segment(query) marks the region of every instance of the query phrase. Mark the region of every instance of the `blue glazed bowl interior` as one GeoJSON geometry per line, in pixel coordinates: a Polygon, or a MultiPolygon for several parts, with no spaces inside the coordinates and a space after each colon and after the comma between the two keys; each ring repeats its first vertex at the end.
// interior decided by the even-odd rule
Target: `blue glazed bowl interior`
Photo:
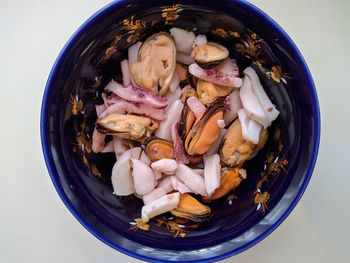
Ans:
{"type": "Polygon", "coordinates": [[[76,218],[93,234],[102,241],[122,252],[141,259],[152,261],[206,261],[218,260],[238,253],[254,245],[274,230],[287,216],[299,200],[309,181],[315,162],[319,143],[320,123],[317,95],[309,72],[298,50],[285,33],[266,15],[246,1],[180,1],[176,2],[148,0],[144,1],[116,1],[94,15],[76,32],[60,54],[49,77],[43,100],[41,122],[41,132],[44,155],[52,180],[63,201],[76,218]],[[176,236],[164,226],[158,226],[155,220],[151,222],[148,231],[130,229],[134,226],[134,219],[140,217],[142,201],[136,198],[117,198],[113,193],[110,177],[115,158],[113,154],[92,154],[89,147],[96,117],[94,105],[100,102],[100,94],[106,84],[113,78],[117,80],[121,77],[119,62],[127,57],[127,48],[137,40],[143,40],[154,33],[169,30],[173,25],[207,35],[210,40],[220,42],[228,48],[232,57],[236,58],[241,69],[250,65],[255,68],[266,90],[281,113],[269,131],[268,144],[246,166],[248,177],[234,193],[212,204],[213,216],[209,223],[198,225],[187,225],[184,229],[185,237],[176,236]],[[82,113],[74,114],[74,107],[79,107],[78,101],[83,102],[82,113]]]}

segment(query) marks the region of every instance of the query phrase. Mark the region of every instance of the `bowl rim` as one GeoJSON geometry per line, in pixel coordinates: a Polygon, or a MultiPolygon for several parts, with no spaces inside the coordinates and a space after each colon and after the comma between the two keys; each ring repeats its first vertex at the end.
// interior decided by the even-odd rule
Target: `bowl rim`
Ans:
{"type": "MultiPolygon", "coordinates": [[[[74,207],[64,192],[57,178],[57,173],[53,167],[52,162],[52,156],[50,152],[50,147],[46,134],[47,110],[50,92],[56,75],[68,51],[76,41],[91,24],[103,18],[108,11],[113,8],[120,7],[127,1],[123,0],[116,0],[101,8],[86,20],[72,35],[61,50],[49,74],[44,90],[40,115],[40,133],[43,155],[51,180],[58,194],[62,201],[71,213],[78,221],[85,228],[98,239],[109,246],[129,256],[142,260],[152,262],[172,262],[174,261],[162,260],[149,256],[144,256],[128,250],[113,243],[106,238],[100,235],[91,227],[87,223],[74,207]]],[[[295,207],[301,198],[311,178],[317,158],[319,148],[321,133],[321,121],[318,97],[315,85],[310,71],[301,53],[295,44],[286,32],[281,27],[281,26],[262,10],[245,0],[225,0],[235,4],[239,3],[250,12],[254,13],[277,31],[285,42],[289,45],[289,49],[296,55],[295,58],[300,66],[306,77],[312,98],[312,102],[315,109],[314,125],[315,125],[313,145],[314,150],[312,156],[304,181],[294,199],[286,210],[279,219],[260,235],[242,246],[220,255],[214,256],[210,258],[193,260],[182,262],[210,262],[222,260],[240,253],[252,247],[264,239],[274,231],[288,216],[295,207]]]]}

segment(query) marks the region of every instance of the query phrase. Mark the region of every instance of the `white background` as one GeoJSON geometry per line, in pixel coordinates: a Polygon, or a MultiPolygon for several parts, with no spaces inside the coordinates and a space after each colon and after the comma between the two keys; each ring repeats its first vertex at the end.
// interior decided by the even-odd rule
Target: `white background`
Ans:
{"type": "MultiPolygon", "coordinates": [[[[96,239],[77,222],[60,201],[49,178],[42,156],[39,135],[39,112],[43,91],[48,74],[61,48],[76,29],[97,10],[109,2],[108,0],[60,0],[34,0],[26,1],[0,0],[0,117],[1,123],[0,136],[0,262],[49,262],[53,263],[64,262],[88,263],[93,262],[134,262],[137,261],[113,250],[96,239]]],[[[262,263],[287,262],[349,262],[349,229],[350,215],[349,211],[350,195],[349,149],[350,93],[349,69],[350,53],[350,37],[348,27],[350,23],[350,5],[348,0],[329,1],[325,0],[253,0],[252,2],[269,14],[281,25],[294,40],[306,59],[316,82],[321,107],[322,123],[322,135],[320,152],[314,175],[302,200],[284,223],[273,233],[254,248],[224,262],[257,262],[262,263]]]]}

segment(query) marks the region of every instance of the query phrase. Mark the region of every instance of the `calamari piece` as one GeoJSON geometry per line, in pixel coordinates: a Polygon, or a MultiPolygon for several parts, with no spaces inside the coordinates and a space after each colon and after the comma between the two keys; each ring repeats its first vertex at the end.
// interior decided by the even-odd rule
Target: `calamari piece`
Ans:
{"type": "Polygon", "coordinates": [[[103,105],[96,105],[95,108],[96,110],[97,118],[100,118],[101,115],[107,108],[105,104],[101,104],[103,105]]]}
{"type": "Polygon", "coordinates": [[[193,191],[187,186],[182,182],[181,181],[180,179],[175,176],[171,176],[171,182],[174,189],[176,191],[180,192],[181,194],[188,193],[193,193],[193,191]]]}
{"type": "Polygon", "coordinates": [[[181,63],[185,65],[189,65],[193,63],[194,63],[194,61],[192,57],[188,54],[180,53],[182,52],[177,52],[176,57],[176,61],[181,63]]]}
{"type": "Polygon", "coordinates": [[[178,131],[178,127],[179,123],[177,122],[175,122],[172,126],[171,130],[172,138],[174,144],[173,149],[174,147],[174,153],[176,161],[180,164],[188,164],[189,162],[189,160],[186,155],[184,145],[182,139],[181,139],[178,131]]]}
{"type": "Polygon", "coordinates": [[[233,120],[237,118],[238,114],[238,110],[242,108],[243,107],[241,101],[240,96],[240,92],[236,90],[232,91],[234,92],[231,92],[226,101],[228,105],[227,109],[224,115],[224,120],[226,124],[230,124],[233,120]]]}
{"type": "Polygon", "coordinates": [[[189,107],[195,115],[197,119],[200,119],[205,112],[206,110],[206,108],[202,103],[197,97],[192,96],[188,98],[187,101],[186,101],[189,107]]]}
{"type": "Polygon", "coordinates": [[[227,129],[221,129],[220,134],[218,138],[211,146],[205,155],[206,156],[210,156],[218,152],[223,138],[225,134],[227,131],[227,129]]]}
{"type": "MultiPolygon", "coordinates": [[[[142,42],[138,42],[129,47],[128,51],[129,67],[129,72],[131,72],[131,68],[132,64],[136,61],[138,57],[138,53],[141,46],[142,46],[142,42]]],[[[136,86],[136,84],[132,77],[131,73],[130,75],[130,79],[133,86],[136,86]]]]}
{"type": "Polygon", "coordinates": [[[131,145],[127,143],[127,141],[118,137],[114,136],[113,139],[113,144],[115,153],[117,160],[123,155],[123,153],[130,149],[130,147],[131,145]]]}
{"type": "Polygon", "coordinates": [[[144,222],[148,222],[149,220],[150,219],[156,216],[172,210],[177,207],[180,199],[180,193],[176,192],[176,193],[166,195],[152,202],[147,205],[142,207],[141,216],[144,222]]]}
{"type": "Polygon", "coordinates": [[[256,95],[255,95],[253,91],[251,82],[249,77],[245,76],[243,79],[243,83],[241,88],[240,89],[240,96],[243,107],[248,116],[252,119],[258,122],[266,128],[270,125],[270,122],[256,95]]]}
{"type": "Polygon", "coordinates": [[[134,147],[132,148],[131,149],[131,158],[139,160],[141,155],[142,149],[141,147],[134,147]]]}
{"type": "Polygon", "coordinates": [[[135,192],[140,195],[144,195],[149,193],[156,187],[154,175],[152,169],[141,161],[136,159],[131,158],[132,172],[132,174],[134,181],[135,192]]]}
{"type": "Polygon", "coordinates": [[[105,139],[106,135],[101,133],[95,128],[93,132],[92,141],[92,151],[95,153],[99,153],[105,146],[105,139]]]}
{"type": "Polygon", "coordinates": [[[238,77],[239,73],[237,65],[235,61],[236,60],[228,59],[218,66],[214,68],[209,69],[205,69],[201,68],[198,64],[194,63],[189,66],[189,72],[194,76],[198,78],[206,81],[211,82],[217,85],[228,87],[240,87],[242,84],[242,80],[238,77]]]}
{"type": "Polygon", "coordinates": [[[195,38],[194,43],[193,47],[194,45],[194,47],[199,46],[201,46],[207,44],[208,40],[207,42],[207,38],[206,35],[199,35],[195,38]]]}
{"type": "Polygon", "coordinates": [[[172,93],[174,93],[177,89],[179,86],[180,82],[180,78],[178,74],[176,73],[178,72],[175,72],[172,80],[170,84],[169,91],[172,93]]]}
{"type": "Polygon", "coordinates": [[[184,30],[184,29],[174,27],[169,30],[174,39],[177,51],[180,52],[187,54],[190,54],[192,50],[192,46],[194,42],[195,38],[195,34],[193,32],[184,30]]]}
{"type": "Polygon", "coordinates": [[[148,105],[154,108],[164,108],[167,106],[168,102],[166,97],[162,97],[154,94],[148,91],[135,86],[132,86],[124,87],[118,83],[113,80],[111,80],[111,81],[105,88],[105,90],[110,91],[117,95],[119,97],[125,100],[143,104],[148,105]]]}
{"type": "Polygon", "coordinates": [[[171,128],[172,126],[178,119],[179,118],[184,106],[182,102],[180,100],[176,100],[170,107],[168,111],[167,112],[167,119],[159,123],[159,127],[156,131],[155,135],[160,138],[168,140],[172,140],[171,132],[171,128]]]}
{"type": "Polygon", "coordinates": [[[263,129],[263,126],[248,117],[244,109],[240,109],[238,113],[239,119],[241,123],[242,131],[242,135],[244,139],[251,142],[255,144],[259,143],[260,134],[262,129],[263,129]]]}
{"type": "Polygon", "coordinates": [[[160,187],[156,188],[151,192],[143,196],[143,200],[145,205],[147,205],[153,202],[154,201],[159,199],[167,194],[167,192],[164,188],[160,187]]]}
{"type": "Polygon", "coordinates": [[[202,177],[187,166],[182,164],[179,164],[176,172],[176,176],[194,192],[203,196],[208,196],[205,185],[203,177],[202,177]]]}
{"type": "Polygon", "coordinates": [[[128,61],[126,58],[125,60],[121,61],[121,67],[123,82],[124,87],[126,87],[130,85],[131,83],[129,67],[128,61]]]}
{"type": "Polygon", "coordinates": [[[107,108],[117,102],[123,100],[115,94],[113,93],[108,96],[104,93],[101,94],[103,95],[101,95],[103,99],[105,107],[107,108]]]}
{"type": "Polygon", "coordinates": [[[105,147],[99,152],[104,153],[110,153],[114,152],[114,147],[113,140],[109,142],[105,145],[105,147]]]}
{"type": "Polygon", "coordinates": [[[180,99],[182,92],[181,88],[180,87],[176,87],[178,88],[173,92],[174,93],[170,92],[166,95],[168,102],[168,104],[166,108],[165,109],[166,113],[170,107],[175,101],[180,99]]]}
{"type": "Polygon", "coordinates": [[[257,97],[269,120],[270,124],[278,117],[279,113],[279,112],[273,104],[267,95],[262,85],[261,84],[258,76],[254,69],[250,67],[249,67],[244,70],[244,74],[249,77],[251,82],[253,91],[254,93],[257,97]]]}
{"type": "Polygon", "coordinates": [[[147,38],[140,48],[138,54],[138,59],[131,65],[131,75],[138,86],[155,94],[163,96],[167,93],[175,71],[176,59],[176,48],[173,39],[169,34],[162,32],[150,36],[148,39],[147,38]]]}
{"type": "Polygon", "coordinates": [[[165,158],[152,163],[151,166],[155,173],[162,173],[168,175],[174,175],[177,168],[177,163],[175,160],[171,159],[167,159],[165,158]]]}
{"type": "Polygon", "coordinates": [[[172,185],[171,178],[170,176],[167,176],[161,179],[160,180],[158,184],[158,188],[164,188],[168,194],[174,190],[172,185]]]}
{"type": "Polygon", "coordinates": [[[217,154],[213,154],[215,155],[208,156],[204,158],[204,163],[205,167],[204,170],[204,178],[206,190],[209,196],[211,196],[220,185],[220,177],[221,173],[220,156],[217,154]]]}
{"type": "Polygon", "coordinates": [[[131,150],[128,150],[122,154],[113,167],[112,171],[111,182],[112,180],[113,189],[116,195],[121,196],[127,196],[133,194],[135,191],[133,178],[131,174],[130,160],[131,156],[131,150]]]}
{"type": "Polygon", "coordinates": [[[203,177],[204,177],[204,169],[192,169],[193,171],[203,177]]]}
{"type": "Polygon", "coordinates": [[[222,119],[221,119],[217,121],[217,124],[220,129],[226,128],[225,127],[226,125],[224,120],[222,119]]]}
{"type": "Polygon", "coordinates": [[[100,116],[100,118],[103,118],[113,113],[121,114],[132,113],[143,115],[150,117],[157,120],[162,120],[166,119],[166,116],[164,110],[162,109],[153,108],[147,105],[145,105],[141,103],[135,103],[122,100],[120,100],[108,107],[100,116]]]}
{"type": "Polygon", "coordinates": [[[147,155],[146,155],[145,151],[142,151],[141,155],[140,156],[139,160],[146,164],[148,166],[150,166],[151,162],[147,155]]]}

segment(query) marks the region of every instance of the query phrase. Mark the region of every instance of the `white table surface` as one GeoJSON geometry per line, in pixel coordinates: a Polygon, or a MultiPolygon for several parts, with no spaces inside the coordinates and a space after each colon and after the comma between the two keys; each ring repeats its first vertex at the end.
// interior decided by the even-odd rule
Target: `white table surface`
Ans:
{"type": "MultiPolygon", "coordinates": [[[[0,262],[58,262],[88,263],[93,262],[135,262],[137,261],[113,250],[96,239],[77,222],[60,200],[49,178],[42,156],[39,133],[39,112],[43,91],[48,74],[61,48],[77,27],[109,0],[76,0],[72,1],[36,0],[21,1],[1,0],[0,9],[0,114],[1,118],[0,171],[0,262]]],[[[350,110],[350,86],[349,75],[350,49],[349,18],[350,2],[346,0],[329,1],[325,0],[253,0],[252,2],[269,14],[283,27],[296,43],[304,55],[313,74],[317,88],[322,112],[322,135],[320,151],[314,175],[302,200],[283,224],[261,243],[241,254],[223,262],[257,262],[262,263],[287,262],[350,262],[348,247],[350,214],[349,209],[349,191],[350,179],[348,146],[350,146],[349,132],[350,110]]]]}

